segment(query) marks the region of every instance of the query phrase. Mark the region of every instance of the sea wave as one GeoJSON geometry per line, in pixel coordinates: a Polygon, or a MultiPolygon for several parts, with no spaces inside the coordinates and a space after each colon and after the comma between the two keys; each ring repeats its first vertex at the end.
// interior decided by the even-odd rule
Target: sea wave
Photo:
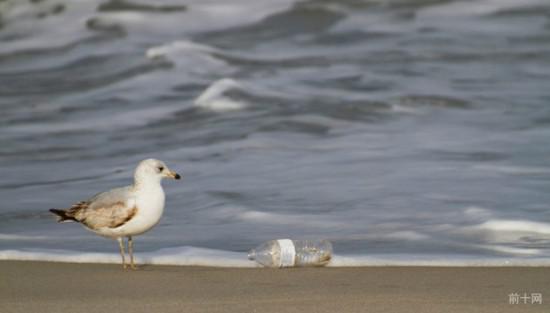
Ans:
{"type": "Polygon", "coordinates": [[[235,70],[226,62],[214,56],[214,54],[222,54],[219,50],[209,46],[189,41],[180,40],[166,44],[148,48],[145,54],[147,58],[154,60],[167,60],[191,75],[206,75],[210,76],[217,75],[228,75],[235,70]]]}
{"type": "Polygon", "coordinates": [[[225,95],[228,91],[242,88],[240,83],[230,78],[223,78],[225,79],[218,80],[211,84],[200,96],[195,99],[194,104],[198,107],[215,111],[222,111],[239,110],[246,107],[246,103],[232,99],[225,95]]]}

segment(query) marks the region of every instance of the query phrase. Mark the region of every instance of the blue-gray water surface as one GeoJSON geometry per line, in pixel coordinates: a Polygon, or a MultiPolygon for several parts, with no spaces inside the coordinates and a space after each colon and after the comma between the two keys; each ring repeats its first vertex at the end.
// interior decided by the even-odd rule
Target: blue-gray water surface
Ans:
{"type": "Polygon", "coordinates": [[[332,240],[336,251],[343,254],[466,255],[481,259],[491,257],[550,257],[550,4],[547,0],[499,1],[414,0],[277,1],[119,0],[1,0],[0,13],[0,250],[37,248],[108,252],[117,250],[115,243],[97,236],[74,224],[57,224],[47,209],[67,207],[100,191],[132,183],[132,171],[141,159],[157,157],[184,176],[183,181],[165,181],[167,207],[160,225],[136,240],[137,250],[148,251],[166,247],[191,246],[243,252],[265,240],[280,238],[315,238],[332,240]]]}

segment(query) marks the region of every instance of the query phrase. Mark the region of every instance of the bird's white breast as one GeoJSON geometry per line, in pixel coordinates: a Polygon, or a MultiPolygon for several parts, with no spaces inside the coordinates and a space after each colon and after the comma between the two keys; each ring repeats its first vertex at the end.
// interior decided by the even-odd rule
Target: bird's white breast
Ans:
{"type": "Polygon", "coordinates": [[[159,183],[158,185],[147,186],[147,188],[136,189],[134,198],[129,199],[126,205],[129,207],[137,207],[137,213],[125,224],[113,230],[119,236],[128,236],[141,234],[147,231],[157,224],[162,216],[165,204],[165,195],[162,187],[159,183]]]}

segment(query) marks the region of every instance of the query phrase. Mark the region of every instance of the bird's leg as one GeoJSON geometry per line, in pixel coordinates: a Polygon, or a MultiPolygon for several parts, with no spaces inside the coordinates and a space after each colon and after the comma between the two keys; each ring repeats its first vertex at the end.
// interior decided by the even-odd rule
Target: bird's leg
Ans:
{"type": "Polygon", "coordinates": [[[118,237],[117,240],[119,244],[120,252],[121,255],[123,268],[126,269],[125,256],[124,246],[123,242],[122,237],[118,237]]]}
{"type": "Polygon", "coordinates": [[[128,247],[130,258],[130,267],[135,270],[137,267],[134,263],[133,246],[133,240],[132,236],[128,236],[128,247]]]}

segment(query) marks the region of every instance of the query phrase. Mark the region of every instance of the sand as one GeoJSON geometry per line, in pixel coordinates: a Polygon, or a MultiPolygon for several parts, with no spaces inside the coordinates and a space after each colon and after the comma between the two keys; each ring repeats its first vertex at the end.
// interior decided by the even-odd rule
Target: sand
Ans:
{"type": "Polygon", "coordinates": [[[550,312],[550,268],[518,267],[465,268],[445,267],[377,267],[343,268],[252,269],[162,266],[145,266],[137,271],[124,270],[115,265],[54,263],[42,262],[0,261],[0,313],[21,312],[133,312],[308,312],[485,312],[550,312]],[[532,292],[542,294],[542,304],[524,304],[525,299],[520,299],[520,304],[509,304],[510,293],[531,296],[532,292]]]}

